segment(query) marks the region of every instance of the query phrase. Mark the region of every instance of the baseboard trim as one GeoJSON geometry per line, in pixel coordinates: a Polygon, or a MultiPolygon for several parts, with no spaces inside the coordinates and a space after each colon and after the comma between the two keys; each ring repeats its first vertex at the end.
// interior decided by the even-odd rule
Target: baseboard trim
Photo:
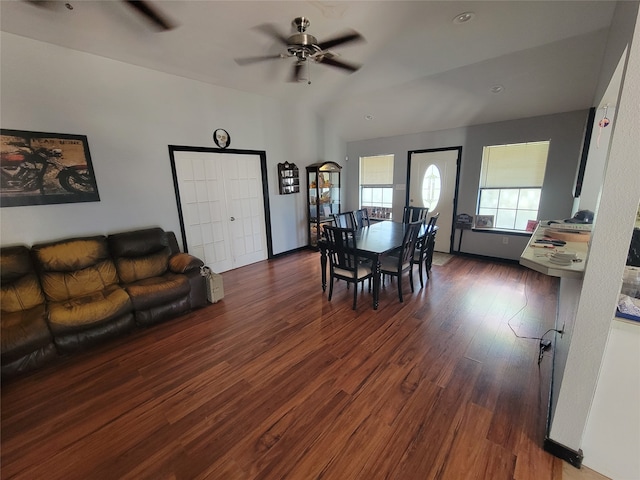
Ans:
{"type": "Polygon", "coordinates": [[[581,468],[583,457],[583,453],[581,449],[576,451],[554,441],[547,436],[544,441],[544,450],[559,458],[563,459],[578,469],[581,468]]]}
{"type": "Polygon", "coordinates": [[[303,251],[309,250],[309,246],[303,246],[290,250],[281,252],[272,256],[271,259],[275,259],[289,255],[303,251]]]}

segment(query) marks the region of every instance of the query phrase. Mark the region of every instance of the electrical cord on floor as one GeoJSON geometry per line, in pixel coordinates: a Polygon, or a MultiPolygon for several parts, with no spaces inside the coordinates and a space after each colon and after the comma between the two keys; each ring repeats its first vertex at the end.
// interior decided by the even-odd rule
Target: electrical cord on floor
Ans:
{"type": "Polygon", "coordinates": [[[543,339],[547,334],[553,331],[564,335],[564,330],[558,330],[553,328],[549,329],[539,337],[522,336],[517,333],[511,323],[511,321],[525,309],[528,305],[527,283],[528,275],[525,279],[524,291],[525,297],[525,302],[523,306],[508,319],[507,324],[512,331],[516,338],[525,339],[536,340],[540,342],[539,345],[538,360],[537,362],[539,366],[544,356],[544,352],[551,348],[551,341],[543,339]]]}

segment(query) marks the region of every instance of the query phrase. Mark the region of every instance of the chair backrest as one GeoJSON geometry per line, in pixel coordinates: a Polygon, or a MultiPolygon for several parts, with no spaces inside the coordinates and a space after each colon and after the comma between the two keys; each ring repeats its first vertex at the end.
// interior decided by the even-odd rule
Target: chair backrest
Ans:
{"type": "Polygon", "coordinates": [[[403,241],[399,257],[399,270],[401,270],[403,265],[405,265],[410,262],[413,257],[419,232],[423,224],[421,221],[415,221],[407,224],[404,234],[403,241]]]}
{"type": "Polygon", "coordinates": [[[343,228],[347,228],[353,230],[357,227],[355,216],[353,211],[345,212],[333,215],[336,227],[343,228]]]}
{"type": "Polygon", "coordinates": [[[356,273],[358,266],[358,259],[355,253],[356,245],[356,241],[353,233],[353,229],[329,226],[325,226],[324,228],[328,250],[331,269],[338,268],[351,271],[356,273]]]}
{"type": "Polygon", "coordinates": [[[423,224],[427,223],[429,209],[425,207],[421,207],[405,206],[403,213],[403,223],[407,224],[413,222],[419,221],[423,224]]]}
{"type": "Polygon", "coordinates": [[[440,214],[439,212],[430,217],[428,224],[428,231],[431,233],[432,230],[435,226],[440,214]]]}
{"type": "Polygon", "coordinates": [[[356,222],[358,228],[366,227],[370,226],[370,221],[368,213],[368,209],[364,208],[359,210],[355,211],[356,222]]]}

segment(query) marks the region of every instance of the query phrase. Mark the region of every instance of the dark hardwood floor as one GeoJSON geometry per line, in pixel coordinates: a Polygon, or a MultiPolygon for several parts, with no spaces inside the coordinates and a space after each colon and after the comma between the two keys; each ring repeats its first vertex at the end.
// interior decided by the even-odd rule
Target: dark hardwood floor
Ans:
{"type": "Polygon", "coordinates": [[[399,304],[395,283],[388,283],[381,293],[380,308],[372,311],[370,292],[359,293],[357,311],[351,311],[352,293],[343,282],[337,282],[331,303],[320,288],[319,253],[306,251],[224,273],[225,300],[176,320],[135,332],[87,352],[70,356],[34,374],[4,383],[1,398],[1,475],[3,479],[337,479],[492,479],[560,479],[563,462],[542,451],[551,371],[550,351],[538,367],[538,341],[516,338],[509,323],[519,335],[537,337],[554,325],[557,280],[514,265],[457,256],[444,266],[434,266],[428,284],[412,294],[405,276],[405,303],[399,304]]]}

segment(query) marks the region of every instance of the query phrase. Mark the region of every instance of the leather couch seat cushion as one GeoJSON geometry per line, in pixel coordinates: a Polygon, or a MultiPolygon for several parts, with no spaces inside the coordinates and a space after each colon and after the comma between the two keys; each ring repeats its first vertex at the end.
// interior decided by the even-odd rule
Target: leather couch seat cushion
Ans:
{"type": "Polygon", "coordinates": [[[51,335],[45,321],[46,315],[46,309],[44,304],[40,304],[33,308],[21,311],[12,312],[2,311],[2,324],[0,333],[1,343],[1,359],[3,364],[12,361],[39,349],[51,344],[51,335]]]}
{"type": "Polygon", "coordinates": [[[126,285],[125,287],[131,298],[135,310],[137,311],[149,309],[158,305],[169,303],[188,295],[190,291],[190,285],[186,276],[168,273],[163,276],[148,278],[126,285]]]}
{"type": "Polygon", "coordinates": [[[117,285],[112,285],[97,292],[63,301],[49,303],[49,324],[54,334],[64,333],[70,331],[75,331],[79,329],[92,327],[115,319],[130,312],[132,308],[131,300],[124,289],[117,285]]]}

